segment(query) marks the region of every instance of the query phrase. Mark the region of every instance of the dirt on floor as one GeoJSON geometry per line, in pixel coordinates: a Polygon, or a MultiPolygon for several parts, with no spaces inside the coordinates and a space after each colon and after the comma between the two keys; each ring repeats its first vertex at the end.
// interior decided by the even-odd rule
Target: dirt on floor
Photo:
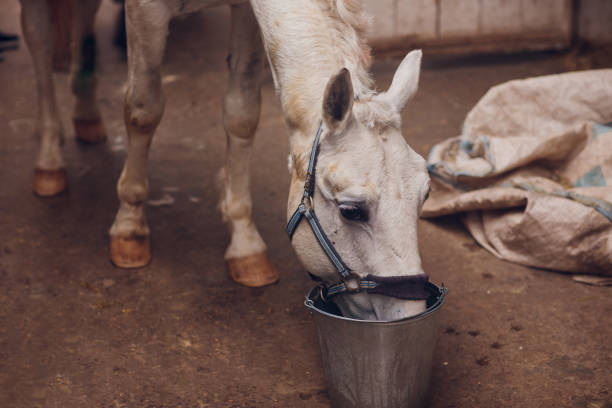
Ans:
{"type": "MultiPolygon", "coordinates": [[[[284,230],[289,177],[287,170],[288,142],[279,106],[269,74],[264,84],[262,114],[255,146],[252,178],[255,218],[281,276],[279,284],[259,290],[240,287],[228,279],[223,258],[229,235],[216,210],[215,173],[221,165],[225,147],[221,110],[226,81],[227,10],[215,9],[173,21],[163,73],[168,106],[152,146],[150,158],[150,197],[172,203],[146,209],[152,232],[153,263],[139,270],[118,270],[108,262],[107,232],[118,206],[115,186],[125,155],[122,96],[127,66],[111,42],[115,5],[106,1],[97,21],[100,72],[98,97],[109,138],[105,144],[87,148],[76,143],[70,123],[73,100],[64,74],[56,75],[56,89],[67,138],[64,148],[69,176],[69,192],[55,198],[39,199],[31,193],[32,170],[38,146],[34,128],[37,109],[33,71],[25,43],[16,51],[3,53],[0,78],[0,407],[329,407],[314,326],[302,302],[312,283],[293,253],[284,230]]],[[[502,262],[478,246],[455,217],[420,223],[420,246],[424,268],[435,282],[443,282],[450,290],[443,312],[431,383],[431,407],[565,407],[612,408],[611,289],[577,284],[566,275],[502,262]]],[[[409,144],[424,156],[435,143],[459,133],[464,116],[491,85],[512,79],[560,72],[585,65],[572,54],[547,53],[479,58],[425,58],[420,90],[403,115],[403,132],[409,144]]],[[[19,32],[19,4],[3,1],[0,23],[2,31],[19,32]]],[[[381,59],[374,64],[373,73],[381,90],[388,86],[398,61],[381,59]]],[[[594,66],[612,66],[608,57],[594,66]]]]}

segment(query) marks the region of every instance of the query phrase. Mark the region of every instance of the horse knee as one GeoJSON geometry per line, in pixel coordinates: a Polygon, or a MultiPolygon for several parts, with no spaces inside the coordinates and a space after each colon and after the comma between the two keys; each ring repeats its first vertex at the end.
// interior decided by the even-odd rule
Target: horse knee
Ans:
{"type": "Polygon", "coordinates": [[[263,56],[257,49],[250,52],[237,53],[228,55],[228,66],[230,73],[228,89],[224,101],[224,121],[226,130],[233,136],[243,139],[250,139],[254,133],[259,120],[261,100],[260,87],[260,76],[263,66],[263,56]]]}
{"type": "Polygon", "coordinates": [[[232,136],[242,139],[251,139],[258,125],[260,110],[260,97],[259,92],[253,92],[257,94],[255,95],[229,91],[224,99],[224,125],[227,132],[232,136]]]}
{"type": "Polygon", "coordinates": [[[130,137],[135,133],[151,136],[159,123],[161,119],[164,110],[165,102],[164,95],[160,92],[155,92],[156,96],[143,93],[136,94],[132,92],[128,91],[126,98],[124,116],[126,125],[130,133],[130,137]]]}

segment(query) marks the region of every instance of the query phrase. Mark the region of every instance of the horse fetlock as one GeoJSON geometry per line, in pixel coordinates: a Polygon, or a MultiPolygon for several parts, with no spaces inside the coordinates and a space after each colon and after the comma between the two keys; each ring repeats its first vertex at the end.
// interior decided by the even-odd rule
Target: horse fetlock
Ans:
{"type": "Polygon", "coordinates": [[[256,228],[250,217],[246,218],[238,219],[233,219],[229,221],[231,232],[231,241],[225,253],[225,259],[245,257],[266,251],[267,247],[256,228]]]}
{"type": "Polygon", "coordinates": [[[75,103],[73,117],[83,119],[91,119],[100,117],[99,109],[96,101],[95,92],[95,81],[94,83],[82,84],[80,88],[73,87],[73,92],[76,98],[75,103]],[[87,88],[89,89],[82,89],[87,88]]]}
{"type": "Polygon", "coordinates": [[[148,187],[146,181],[143,183],[128,179],[126,170],[124,168],[117,185],[117,189],[118,197],[122,204],[131,207],[135,207],[142,208],[142,207],[148,196],[148,187]]]}
{"type": "Polygon", "coordinates": [[[87,144],[95,144],[104,141],[106,138],[106,131],[103,123],[100,117],[86,118],[73,117],[73,123],[76,139],[80,142],[87,144]]]}
{"type": "Polygon", "coordinates": [[[121,202],[121,203],[113,224],[109,232],[109,235],[114,238],[133,239],[138,239],[149,236],[150,232],[147,223],[144,211],[144,207],[142,204],[138,205],[133,205],[126,202],[121,202]]]}
{"type": "Polygon", "coordinates": [[[63,142],[63,137],[61,131],[59,133],[54,129],[50,131],[47,127],[41,135],[41,142],[36,163],[36,168],[43,170],[55,170],[66,167],[63,157],[61,149],[63,142]]]}
{"type": "Polygon", "coordinates": [[[252,212],[252,205],[249,197],[245,197],[241,200],[237,200],[236,198],[231,196],[231,193],[227,192],[223,194],[218,207],[222,215],[224,221],[230,223],[230,228],[234,229],[234,224],[246,220],[250,221],[252,212]]]}

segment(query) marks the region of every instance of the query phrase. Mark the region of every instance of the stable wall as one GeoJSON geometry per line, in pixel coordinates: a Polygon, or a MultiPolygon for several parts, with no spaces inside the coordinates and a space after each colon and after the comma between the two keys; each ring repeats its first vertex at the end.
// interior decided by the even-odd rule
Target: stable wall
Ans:
{"type": "Polygon", "coordinates": [[[375,18],[370,33],[370,43],[379,51],[404,50],[417,47],[448,53],[507,52],[569,48],[574,38],[582,38],[590,42],[601,43],[612,43],[612,0],[386,0],[364,0],[365,10],[375,18]]]}

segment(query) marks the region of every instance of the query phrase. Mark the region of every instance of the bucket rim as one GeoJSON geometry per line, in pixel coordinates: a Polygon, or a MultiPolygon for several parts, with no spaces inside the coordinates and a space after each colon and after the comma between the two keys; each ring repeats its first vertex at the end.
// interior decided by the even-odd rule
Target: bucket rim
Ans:
{"type": "Polygon", "coordinates": [[[316,286],[311,289],[306,296],[304,304],[312,313],[315,312],[329,318],[336,319],[343,321],[362,324],[363,325],[374,325],[378,326],[382,325],[389,326],[399,325],[423,319],[439,310],[444,302],[445,297],[449,290],[442,284],[440,287],[432,282],[427,282],[426,288],[433,291],[433,292],[437,298],[434,303],[425,310],[419,314],[396,320],[365,320],[346,317],[333,314],[320,309],[315,306],[315,302],[319,297],[319,286],[316,286]]]}

